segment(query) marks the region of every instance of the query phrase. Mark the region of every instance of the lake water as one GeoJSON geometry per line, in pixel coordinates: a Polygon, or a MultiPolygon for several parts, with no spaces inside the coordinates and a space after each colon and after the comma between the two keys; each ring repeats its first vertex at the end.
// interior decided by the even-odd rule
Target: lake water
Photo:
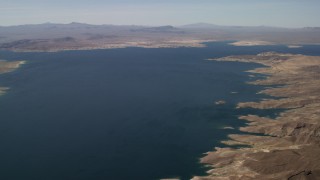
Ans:
{"type": "Polygon", "coordinates": [[[236,104],[243,101],[256,101],[264,96],[255,94],[263,87],[248,85],[246,81],[252,80],[245,71],[260,66],[256,64],[229,62],[217,62],[204,60],[208,58],[240,54],[254,54],[267,51],[288,52],[319,55],[320,46],[307,46],[297,49],[289,49],[285,46],[231,47],[225,42],[207,43],[207,48],[164,48],[154,49],[132,48],[105,50],[71,51],[52,53],[16,53],[0,50],[0,59],[15,60],[28,60],[26,64],[16,71],[0,75],[0,86],[7,86],[11,88],[6,94],[0,97],[0,179],[25,180],[31,179],[52,180],[88,179],[92,180],[153,179],[176,177],[188,179],[195,175],[204,175],[207,169],[199,163],[199,158],[216,146],[223,146],[218,142],[227,138],[228,133],[237,133],[237,130],[224,130],[223,127],[228,126],[236,127],[243,126],[245,122],[236,119],[238,115],[250,113],[273,116],[276,111],[261,111],[246,109],[238,110],[234,109],[236,104]],[[214,105],[216,100],[224,100],[228,103],[222,105],[214,105]]]}

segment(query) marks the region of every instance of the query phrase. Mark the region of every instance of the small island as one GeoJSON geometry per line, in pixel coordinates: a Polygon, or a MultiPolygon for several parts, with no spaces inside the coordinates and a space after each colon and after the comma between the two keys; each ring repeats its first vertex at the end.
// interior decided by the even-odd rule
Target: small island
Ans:
{"type": "Polygon", "coordinates": [[[219,101],[215,101],[216,106],[217,105],[221,105],[226,104],[226,101],[224,100],[217,100],[219,101]]]}
{"type": "Polygon", "coordinates": [[[288,48],[302,48],[304,46],[296,45],[288,45],[288,48]]]}
{"type": "Polygon", "coordinates": [[[249,41],[245,40],[243,41],[239,41],[231,43],[229,43],[230,45],[237,46],[261,46],[270,45],[274,45],[276,44],[266,41],[255,40],[249,41]]]}

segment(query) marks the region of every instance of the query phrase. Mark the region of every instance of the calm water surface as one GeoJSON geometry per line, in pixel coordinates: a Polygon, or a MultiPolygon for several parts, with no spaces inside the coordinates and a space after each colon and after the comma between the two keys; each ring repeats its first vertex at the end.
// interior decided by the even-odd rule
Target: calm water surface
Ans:
{"type": "Polygon", "coordinates": [[[212,150],[214,146],[223,146],[218,142],[226,138],[228,133],[236,133],[238,130],[226,130],[220,129],[226,126],[240,127],[245,123],[236,119],[238,115],[249,113],[259,113],[272,116],[274,112],[268,111],[258,112],[248,109],[234,110],[236,103],[243,101],[256,101],[263,97],[254,93],[263,88],[244,84],[251,79],[245,71],[260,66],[255,64],[206,61],[207,58],[238,54],[254,54],[265,51],[292,52],[314,55],[319,55],[320,46],[308,46],[298,49],[289,49],[284,46],[236,47],[222,43],[209,43],[207,48],[146,49],[140,48],[131,48],[107,50],[75,51],[52,53],[26,53],[0,52],[0,59],[28,61],[17,71],[0,76],[0,86],[7,86],[11,88],[5,95],[0,97],[0,179],[25,180],[31,179],[52,180],[88,179],[92,180],[155,179],[170,177],[179,177],[186,180],[195,175],[205,175],[206,168],[198,163],[202,153],[212,150]],[[218,106],[213,103],[221,99],[226,100],[227,104],[218,106]]]}

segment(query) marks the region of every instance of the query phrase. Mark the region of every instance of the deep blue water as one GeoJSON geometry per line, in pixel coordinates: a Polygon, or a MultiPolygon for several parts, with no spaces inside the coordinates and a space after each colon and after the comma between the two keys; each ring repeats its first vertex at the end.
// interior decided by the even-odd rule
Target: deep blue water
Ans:
{"type": "Polygon", "coordinates": [[[246,84],[250,79],[245,71],[260,66],[256,64],[229,62],[217,62],[204,60],[208,58],[239,54],[254,54],[266,51],[289,52],[319,55],[320,46],[307,46],[297,49],[289,49],[283,46],[236,47],[221,43],[209,43],[207,48],[168,48],[154,49],[132,48],[106,50],[74,51],[51,53],[17,53],[0,51],[0,59],[15,60],[27,60],[27,64],[23,65],[18,71],[0,75],[0,86],[7,86],[11,88],[6,94],[0,97],[0,179],[23,180],[35,179],[50,180],[91,179],[89,180],[156,179],[170,177],[179,177],[183,179],[205,174],[206,168],[198,163],[200,157],[215,146],[223,146],[218,142],[226,138],[228,133],[234,133],[238,130],[222,130],[224,126],[242,127],[245,122],[236,119],[239,114],[258,113],[272,116],[275,111],[261,111],[246,109],[238,110],[234,109],[237,103],[243,101],[256,101],[264,96],[255,93],[263,88],[246,84]],[[213,103],[221,99],[226,100],[227,104],[218,106],[213,103]]]}

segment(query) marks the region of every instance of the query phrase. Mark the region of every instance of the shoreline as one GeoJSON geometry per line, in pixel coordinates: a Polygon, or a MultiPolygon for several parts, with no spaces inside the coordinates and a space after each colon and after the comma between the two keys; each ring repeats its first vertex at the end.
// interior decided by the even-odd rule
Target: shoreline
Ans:
{"type": "Polygon", "coordinates": [[[207,46],[203,43],[211,42],[215,42],[217,41],[212,39],[202,40],[196,39],[193,39],[189,40],[173,40],[160,42],[154,41],[135,41],[119,43],[101,44],[82,44],[80,41],[78,45],[74,45],[70,47],[61,45],[63,46],[60,48],[47,46],[47,47],[44,46],[40,48],[39,47],[25,48],[27,47],[7,48],[1,48],[0,50],[3,50],[15,52],[55,52],[72,51],[99,50],[114,49],[131,48],[129,47],[138,48],[179,48],[184,47],[197,48],[201,48],[207,46]]]}
{"type": "MultiPolygon", "coordinates": [[[[98,50],[116,49],[129,48],[184,48],[182,47],[189,48],[201,48],[206,47],[205,43],[212,42],[226,42],[230,40],[206,39],[197,39],[173,40],[175,39],[167,41],[131,41],[118,43],[102,44],[97,43],[89,44],[82,42],[78,42],[72,45],[68,44],[67,45],[61,44],[61,48],[58,48],[58,46],[54,46],[51,44],[45,44],[42,46],[18,47],[4,48],[0,48],[0,51],[25,52],[46,52],[50,53],[68,51],[75,51],[98,50]]],[[[282,45],[286,46],[291,49],[294,48],[301,48],[305,45],[319,45],[318,43],[300,44],[295,44],[289,43],[281,44],[276,42],[256,40],[243,40],[239,41],[235,41],[227,44],[229,45],[241,47],[264,46],[269,46],[282,45]]]]}
{"type": "MultiPolygon", "coordinates": [[[[248,126],[239,128],[242,132],[262,133],[269,136],[229,134],[230,140],[221,142],[227,145],[232,146],[244,145],[253,147],[240,149],[232,148],[216,148],[216,152],[208,152],[206,156],[200,160],[203,163],[208,164],[215,169],[209,171],[208,177],[196,177],[193,179],[219,179],[232,178],[236,179],[247,178],[251,179],[276,178],[289,178],[297,176],[316,176],[320,175],[319,165],[316,161],[314,164],[307,164],[313,159],[320,160],[317,156],[320,155],[319,140],[319,134],[316,134],[320,128],[318,121],[320,117],[320,101],[319,87],[316,86],[320,83],[319,73],[320,71],[320,57],[288,54],[282,54],[269,52],[256,55],[240,56],[230,56],[223,58],[209,60],[224,61],[232,61],[258,63],[267,66],[248,71],[254,73],[268,75],[267,79],[262,79],[249,83],[257,85],[267,85],[265,86],[282,85],[278,87],[266,89],[260,92],[281,99],[268,99],[257,102],[247,102],[239,103],[237,108],[255,108],[259,109],[282,108],[287,109],[274,119],[252,115],[240,116],[239,119],[248,122],[248,126]],[[288,164],[294,159],[299,159],[299,163],[306,163],[306,166],[300,167],[288,164]],[[263,166],[269,163],[273,166],[291,166],[285,167],[279,172],[272,168],[263,166]],[[290,162],[286,161],[288,159],[276,159],[280,156],[289,157],[290,162]],[[263,163],[265,159],[270,159],[271,162],[263,163]],[[309,119],[303,119],[310,115],[309,119]],[[310,135],[308,132],[316,133],[310,135]],[[312,154],[312,156],[307,156],[307,154],[312,154]]],[[[26,62],[24,61],[0,61],[0,68],[4,69],[0,74],[14,71],[26,62]],[[5,68],[3,68],[1,63],[3,63],[5,68]]],[[[0,87],[0,96],[3,90],[9,89],[0,87]]],[[[230,129],[234,127],[225,127],[225,129],[230,129]]]]}
{"type": "MultiPolygon", "coordinates": [[[[0,60],[0,75],[3,74],[11,72],[19,68],[21,65],[26,63],[26,61],[12,61],[0,60]]],[[[10,89],[9,87],[1,87],[0,85],[0,96],[6,93],[6,91],[10,89]]]]}
{"type": "Polygon", "coordinates": [[[231,56],[209,60],[247,62],[257,63],[267,66],[248,71],[254,73],[268,75],[266,79],[262,79],[251,82],[251,84],[268,86],[281,85],[279,86],[265,89],[260,92],[274,97],[276,99],[264,99],[259,102],[243,102],[238,104],[237,108],[276,109],[285,109],[278,117],[273,119],[250,114],[244,116],[240,116],[239,120],[247,121],[247,126],[238,128],[243,132],[248,133],[259,133],[264,134],[263,136],[247,134],[229,134],[229,140],[221,142],[228,146],[224,148],[215,147],[215,151],[209,152],[201,159],[201,163],[205,164],[213,169],[210,169],[207,176],[193,178],[194,180],[211,179],[276,179],[314,178],[320,177],[320,86],[320,56],[310,56],[269,52],[256,55],[238,56],[231,56]],[[235,148],[231,146],[243,145],[251,147],[239,148],[235,148]]]}
{"type": "Polygon", "coordinates": [[[274,43],[266,41],[254,40],[248,41],[250,40],[241,40],[243,41],[238,41],[230,43],[229,44],[229,45],[238,46],[260,46],[273,45],[277,45],[274,43]]]}

